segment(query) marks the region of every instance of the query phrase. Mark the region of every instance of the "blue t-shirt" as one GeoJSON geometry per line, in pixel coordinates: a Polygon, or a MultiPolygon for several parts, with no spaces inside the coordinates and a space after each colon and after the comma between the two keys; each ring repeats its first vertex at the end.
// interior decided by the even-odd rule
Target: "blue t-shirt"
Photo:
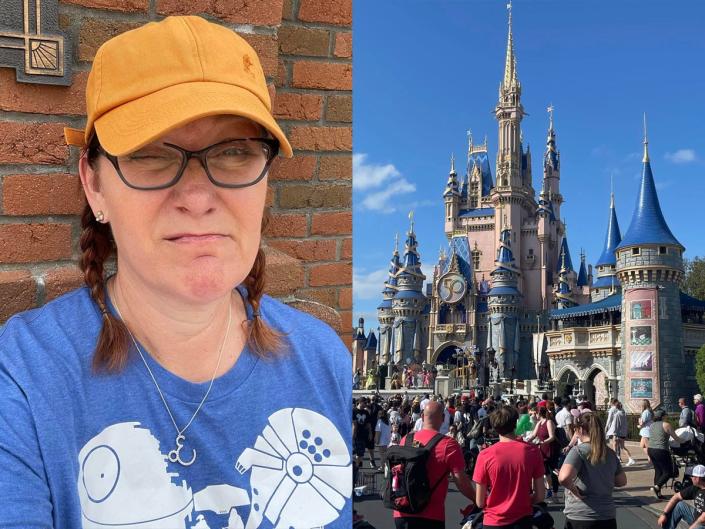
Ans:
{"type": "MultiPolygon", "coordinates": [[[[116,375],[94,375],[90,367],[102,319],[86,287],[60,297],[38,309],[13,316],[0,332],[0,527],[30,529],[123,528],[196,529],[338,528],[350,528],[352,481],[349,414],[351,361],[349,353],[333,330],[316,319],[268,297],[262,298],[261,313],[267,325],[286,333],[283,356],[262,360],[246,347],[232,368],[215,380],[208,398],[186,433],[179,456],[187,462],[196,450],[196,460],[190,467],[168,461],[168,453],[176,447],[176,431],[144,363],[133,348],[124,371],[116,375]]],[[[180,428],[187,424],[210,383],[191,383],[163,368],[148,353],[144,355],[180,428]]]]}

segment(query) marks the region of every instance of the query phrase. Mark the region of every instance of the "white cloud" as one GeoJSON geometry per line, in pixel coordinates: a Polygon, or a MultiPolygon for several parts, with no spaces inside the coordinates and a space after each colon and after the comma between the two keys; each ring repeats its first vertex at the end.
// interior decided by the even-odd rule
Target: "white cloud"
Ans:
{"type": "Polygon", "coordinates": [[[415,192],[416,188],[415,184],[408,182],[406,179],[402,178],[390,183],[386,189],[369,194],[362,200],[361,204],[363,209],[378,211],[385,213],[393,213],[397,208],[389,201],[393,197],[403,194],[415,192]]]}
{"type": "Polygon", "coordinates": [[[692,149],[680,149],[672,153],[666,153],[665,158],[669,161],[678,164],[688,163],[696,161],[697,157],[695,151],[692,149]]]}
{"type": "Polygon", "coordinates": [[[388,268],[383,268],[367,273],[353,269],[353,290],[355,298],[362,299],[382,299],[382,291],[384,288],[384,283],[388,277],[388,268]]]}
{"type": "Polygon", "coordinates": [[[399,178],[401,174],[392,163],[384,165],[366,163],[367,154],[363,153],[353,154],[353,188],[357,190],[365,190],[378,187],[389,180],[399,178]]]}

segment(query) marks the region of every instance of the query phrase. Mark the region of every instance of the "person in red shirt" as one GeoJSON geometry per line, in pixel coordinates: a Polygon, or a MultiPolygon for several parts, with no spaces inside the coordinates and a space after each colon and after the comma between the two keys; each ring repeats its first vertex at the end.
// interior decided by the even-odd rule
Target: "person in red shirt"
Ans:
{"type": "MultiPolygon", "coordinates": [[[[448,479],[440,479],[449,473],[452,475],[459,491],[472,501],[475,497],[475,492],[473,484],[464,470],[465,464],[461,448],[455,439],[446,436],[436,444],[427,464],[427,475],[431,484],[438,483],[426,508],[418,514],[401,513],[395,510],[393,513],[396,529],[445,529],[445,500],[448,489],[448,479]]],[[[414,441],[425,446],[438,432],[444,418],[443,403],[430,400],[423,410],[423,428],[414,434],[414,441]]]]}
{"type": "Polygon", "coordinates": [[[500,437],[499,442],[479,453],[474,471],[473,478],[476,484],[476,505],[485,511],[483,522],[485,529],[509,528],[514,529],[530,529],[532,525],[533,504],[543,501],[545,494],[543,459],[539,450],[534,446],[517,439],[514,433],[518,417],[518,411],[512,406],[502,406],[489,415],[490,424],[500,437]]]}

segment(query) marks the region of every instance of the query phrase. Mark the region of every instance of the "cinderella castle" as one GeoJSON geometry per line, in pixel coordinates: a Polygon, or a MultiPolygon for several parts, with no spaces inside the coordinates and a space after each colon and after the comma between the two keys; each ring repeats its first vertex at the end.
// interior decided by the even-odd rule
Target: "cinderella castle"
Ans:
{"type": "Polygon", "coordinates": [[[379,335],[365,334],[363,320],[353,334],[354,369],[383,367],[386,375],[403,370],[405,366],[455,365],[455,389],[482,386],[495,393],[552,391],[558,396],[583,394],[599,405],[616,396],[632,411],[640,411],[643,398],[670,410],[677,409],[677,398],[699,393],[695,379],[694,354],[705,341],[705,303],[681,292],[684,248],[670,230],[660,208],[649,157],[645,129],[642,177],[635,209],[625,234],[620,231],[613,198],[605,209],[606,231],[604,249],[593,268],[581,253],[579,263],[573,263],[561,211],[561,166],[551,106],[545,152],[541,155],[542,175],[538,197],[533,186],[531,151],[523,145],[521,122],[526,113],[521,102],[522,86],[517,75],[510,8],[506,58],[495,113],[498,124],[498,147],[493,177],[486,140],[477,146],[469,135],[466,170],[459,176],[453,158],[442,195],[445,207],[444,226],[449,246],[441,251],[430,279],[423,274],[412,217],[401,256],[395,244],[378,311],[379,335]]]}

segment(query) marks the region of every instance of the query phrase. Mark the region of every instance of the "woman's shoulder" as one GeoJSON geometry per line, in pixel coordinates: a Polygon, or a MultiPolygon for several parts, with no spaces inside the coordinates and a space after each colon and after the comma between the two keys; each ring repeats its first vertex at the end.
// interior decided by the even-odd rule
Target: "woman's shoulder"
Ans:
{"type": "Polygon", "coordinates": [[[0,328],[0,365],[7,366],[18,362],[44,365],[50,359],[84,350],[90,355],[100,327],[100,316],[91,298],[87,286],[72,291],[56,298],[37,308],[15,314],[0,328]]]}

